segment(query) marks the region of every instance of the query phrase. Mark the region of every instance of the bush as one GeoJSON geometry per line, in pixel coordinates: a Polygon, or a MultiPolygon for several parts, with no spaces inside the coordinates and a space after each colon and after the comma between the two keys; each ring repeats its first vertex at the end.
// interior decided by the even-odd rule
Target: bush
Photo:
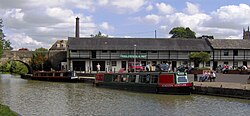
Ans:
{"type": "Polygon", "coordinates": [[[0,116],[17,116],[17,114],[15,112],[11,111],[9,107],[4,105],[1,105],[0,103],[0,116]]]}

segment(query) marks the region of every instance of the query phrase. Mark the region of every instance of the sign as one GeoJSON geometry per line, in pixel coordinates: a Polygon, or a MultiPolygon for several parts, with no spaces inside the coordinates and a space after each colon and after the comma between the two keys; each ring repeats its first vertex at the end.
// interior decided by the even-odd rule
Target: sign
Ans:
{"type": "Polygon", "coordinates": [[[127,54],[123,54],[119,56],[121,57],[119,58],[140,58],[144,59],[147,58],[147,55],[135,55],[127,54]]]}

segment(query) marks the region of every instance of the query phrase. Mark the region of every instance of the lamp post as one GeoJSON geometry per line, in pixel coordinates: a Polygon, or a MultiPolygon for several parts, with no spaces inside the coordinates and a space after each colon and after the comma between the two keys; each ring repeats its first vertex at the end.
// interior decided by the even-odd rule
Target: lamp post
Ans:
{"type": "Polygon", "coordinates": [[[136,44],[134,44],[134,72],[136,72],[136,44]]]}

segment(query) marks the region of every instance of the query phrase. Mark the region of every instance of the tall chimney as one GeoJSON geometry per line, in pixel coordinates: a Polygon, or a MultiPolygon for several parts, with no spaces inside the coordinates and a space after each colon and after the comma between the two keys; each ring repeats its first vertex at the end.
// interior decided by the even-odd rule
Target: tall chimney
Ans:
{"type": "Polygon", "coordinates": [[[79,18],[77,16],[76,21],[76,23],[75,36],[76,39],[79,39],[80,35],[80,34],[79,30],[80,32],[79,27],[79,18]]]}

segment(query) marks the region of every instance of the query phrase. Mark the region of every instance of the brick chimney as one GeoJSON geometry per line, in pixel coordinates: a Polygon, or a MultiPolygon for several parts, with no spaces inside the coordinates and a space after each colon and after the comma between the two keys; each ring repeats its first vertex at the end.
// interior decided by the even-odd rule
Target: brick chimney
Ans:
{"type": "Polygon", "coordinates": [[[77,39],[81,38],[80,37],[79,23],[79,18],[77,16],[76,20],[76,24],[75,35],[76,40],[77,39]]]}

